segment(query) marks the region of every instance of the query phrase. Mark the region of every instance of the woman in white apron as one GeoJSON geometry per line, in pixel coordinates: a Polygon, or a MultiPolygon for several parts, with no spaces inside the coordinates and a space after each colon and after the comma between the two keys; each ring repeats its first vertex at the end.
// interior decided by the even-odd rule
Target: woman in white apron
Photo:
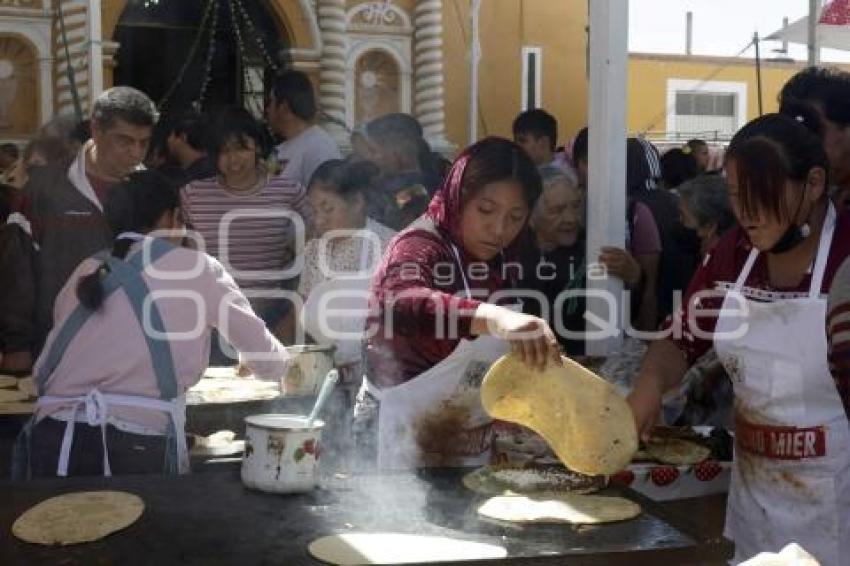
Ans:
{"type": "Polygon", "coordinates": [[[670,325],[681,325],[681,339],[661,340],[651,346],[629,400],[640,430],[645,434],[655,421],[663,392],[677,385],[689,364],[713,344],[734,386],[735,458],[726,517],[726,536],[736,543],[735,564],[764,551],[775,552],[796,541],[825,566],[846,565],[850,554],[850,431],[846,401],[838,392],[848,390],[830,371],[826,333],[826,293],[841,261],[850,254],[850,216],[838,216],[826,193],[828,161],[818,138],[805,129],[806,114],[791,118],[773,114],[752,121],[736,134],[727,150],[725,170],[732,203],[740,225],[722,239],[693,279],[684,309],[670,325]]]}
{"type": "Polygon", "coordinates": [[[115,238],[114,247],[80,263],[56,299],[54,327],[33,370],[39,394],[36,413],[21,433],[16,446],[13,475],[20,480],[35,476],[149,473],[186,473],[189,469],[185,432],[184,392],[198,381],[207,365],[212,327],[218,329],[244,356],[243,360],[259,377],[278,380],[286,368],[286,352],[251,309],[246,298],[218,262],[203,252],[177,247],[163,237],[151,237],[153,231],[181,232],[178,191],[156,172],[138,172],[110,192],[103,211],[115,238]]]}
{"type": "Polygon", "coordinates": [[[426,214],[394,239],[373,279],[368,319],[364,381],[355,406],[355,428],[364,449],[376,448],[378,466],[383,469],[435,466],[478,465],[489,461],[493,423],[480,406],[480,381],[491,363],[513,346],[528,363],[542,368],[550,361],[559,361],[556,338],[544,320],[494,304],[498,302],[516,308],[520,298],[510,290],[522,267],[513,260],[513,248],[541,191],[541,180],[534,165],[519,146],[506,140],[490,137],[468,148],[456,161],[445,182],[435,196],[426,214]]]}

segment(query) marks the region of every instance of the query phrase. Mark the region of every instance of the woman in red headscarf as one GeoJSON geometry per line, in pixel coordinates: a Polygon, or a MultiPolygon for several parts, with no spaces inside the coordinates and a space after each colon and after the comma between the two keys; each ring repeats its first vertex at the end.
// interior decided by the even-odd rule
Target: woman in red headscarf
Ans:
{"type": "Polygon", "coordinates": [[[542,189],[537,169],[519,146],[505,139],[489,138],[472,145],[458,159],[424,215],[392,241],[372,283],[365,356],[365,374],[355,410],[355,432],[369,446],[377,433],[377,457],[380,468],[402,468],[429,465],[471,465],[487,462],[492,435],[491,420],[481,408],[479,389],[482,377],[492,362],[512,348],[529,364],[543,369],[548,362],[560,363],[556,338],[544,320],[514,310],[518,295],[512,290],[522,268],[513,255],[513,248],[542,189]]]}

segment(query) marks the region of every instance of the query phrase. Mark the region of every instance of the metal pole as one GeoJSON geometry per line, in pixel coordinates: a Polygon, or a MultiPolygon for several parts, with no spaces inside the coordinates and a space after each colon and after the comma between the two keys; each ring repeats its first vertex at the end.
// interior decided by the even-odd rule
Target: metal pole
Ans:
{"type": "Polygon", "coordinates": [[[819,61],[819,51],[817,37],[817,31],[819,0],[809,0],[808,33],[808,65],[813,66],[817,65],[819,61]]]}
{"type": "Polygon", "coordinates": [[[755,32],[753,38],[753,42],[755,49],[756,78],[757,80],[757,94],[758,112],[759,116],[763,116],[762,78],[760,52],[760,41],[758,32],[755,32]]]}
{"type": "Polygon", "coordinates": [[[591,276],[591,272],[599,272],[596,262],[602,246],[625,247],[626,217],[626,136],[628,0],[591,0],[590,5],[590,73],[589,96],[589,131],[588,228],[587,244],[588,270],[587,328],[588,332],[587,351],[588,355],[607,355],[621,345],[623,322],[623,288],[621,280],[611,277],[591,276]]]}
{"type": "MultiPolygon", "coordinates": [[[[783,40],[782,45],[781,52],[786,55],[788,54],[788,40],[783,40]]],[[[786,31],[788,27],[789,21],[788,17],[783,17],[783,31],[786,31]]]]}
{"type": "Polygon", "coordinates": [[[686,53],[688,56],[692,55],[693,26],[693,12],[689,11],[686,14],[686,53]]]}
{"type": "Polygon", "coordinates": [[[470,50],[470,89],[469,112],[469,145],[475,143],[478,139],[479,97],[479,63],[481,54],[479,34],[479,21],[481,0],[471,0],[471,37],[472,35],[470,50]]]}
{"type": "Polygon", "coordinates": [[[89,42],[90,40],[89,89],[89,106],[91,107],[104,88],[103,61],[102,13],[101,0],[89,0],[88,6],[89,42]]]}

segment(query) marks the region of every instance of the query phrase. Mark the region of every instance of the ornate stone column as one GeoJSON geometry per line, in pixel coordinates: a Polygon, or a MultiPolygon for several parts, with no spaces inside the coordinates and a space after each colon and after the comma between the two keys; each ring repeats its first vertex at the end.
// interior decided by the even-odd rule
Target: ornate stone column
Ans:
{"type": "MultiPolygon", "coordinates": [[[[75,80],[84,115],[90,111],[91,97],[91,75],[90,70],[91,60],[89,56],[88,48],[91,41],[89,17],[89,2],[78,0],[60,0],[63,11],[68,41],[68,50],[70,54],[71,64],[75,72],[75,80]]],[[[55,45],[54,60],[55,70],[54,101],[56,113],[74,113],[74,107],[70,83],[67,73],[67,59],[60,29],[59,20],[57,16],[54,20],[54,29],[55,45]]]]}
{"type": "Polygon", "coordinates": [[[414,16],[414,77],[415,83],[414,106],[415,115],[422,125],[427,139],[436,150],[445,151],[451,149],[445,138],[443,51],[442,0],[417,0],[414,16]]]}
{"type": "Polygon", "coordinates": [[[318,20],[322,38],[322,52],[319,77],[319,104],[322,111],[326,114],[323,118],[329,131],[340,140],[347,138],[344,127],[345,119],[346,49],[346,23],[345,0],[318,0],[318,20]]]}

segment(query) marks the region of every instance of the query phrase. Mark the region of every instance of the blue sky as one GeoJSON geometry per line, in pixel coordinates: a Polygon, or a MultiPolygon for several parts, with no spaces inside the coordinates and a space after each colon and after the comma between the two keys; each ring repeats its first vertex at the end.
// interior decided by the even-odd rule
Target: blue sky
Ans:
{"type": "MultiPolygon", "coordinates": [[[[788,16],[790,23],[808,13],[808,0],[629,0],[629,47],[631,51],[657,53],[685,53],[686,12],[693,11],[694,17],[693,50],[694,54],[728,56],[736,55],[752,38],[754,31],[758,31],[762,38],[782,27],[783,16],[788,16]]],[[[850,52],[823,49],[821,55],[822,61],[850,62],[850,52]]],[[[772,50],[782,47],[776,42],[764,42],[762,46],[762,56],[768,58],[777,56],[772,50]]],[[[806,46],[793,46],[789,47],[789,56],[802,60],[806,60],[806,46]]],[[[754,55],[751,48],[743,55],[750,56],[754,55]]]]}

